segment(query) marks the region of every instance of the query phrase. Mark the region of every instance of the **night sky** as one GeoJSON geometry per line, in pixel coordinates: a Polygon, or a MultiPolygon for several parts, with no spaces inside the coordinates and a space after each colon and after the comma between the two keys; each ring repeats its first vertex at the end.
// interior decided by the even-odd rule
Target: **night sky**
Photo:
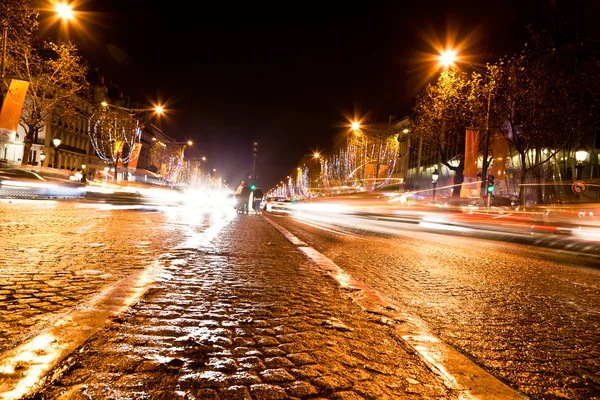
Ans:
{"type": "Polygon", "coordinates": [[[463,43],[463,53],[473,54],[472,62],[484,63],[519,51],[527,37],[526,25],[531,22],[544,23],[557,9],[556,1],[427,1],[363,2],[281,2],[262,5],[258,2],[162,2],[159,7],[142,0],[90,0],[78,6],[83,29],[71,29],[69,33],[91,65],[98,68],[106,83],[113,82],[128,96],[138,103],[165,102],[170,114],[158,122],[165,132],[178,140],[195,140],[194,149],[185,153],[194,156],[205,155],[222,176],[234,186],[251,173],[251,141],[259,140],[260,150],[257,164],[258,184],[268,190],[294,170],[302,156],[317,150],[330,150],[334,134],[354,115],[386,121],[390,115],[404,117],[411,109],[416,93],[436,76],[431,62],[422,57],[424,53],[435,53],[435,44],[463,43]]]}

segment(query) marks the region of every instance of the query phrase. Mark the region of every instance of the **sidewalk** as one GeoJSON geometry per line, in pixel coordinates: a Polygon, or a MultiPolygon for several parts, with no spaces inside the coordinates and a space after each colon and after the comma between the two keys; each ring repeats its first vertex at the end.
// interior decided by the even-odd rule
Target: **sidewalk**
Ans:
{"type": "Polygon", "coordinates": [[[266,221],[258,215],[238,216],[205,248],[186,248],[174,249],[156,284],[136,303],[64,360],[36,394],[26,398],[49,399],[115,398],[156,399],[251,399],[322,398],[353,399],[457,398],[457,393],[448,389],[409,347],[395,336],[392,329],[351,301],[342,288],[301,253],[266,221]]]}

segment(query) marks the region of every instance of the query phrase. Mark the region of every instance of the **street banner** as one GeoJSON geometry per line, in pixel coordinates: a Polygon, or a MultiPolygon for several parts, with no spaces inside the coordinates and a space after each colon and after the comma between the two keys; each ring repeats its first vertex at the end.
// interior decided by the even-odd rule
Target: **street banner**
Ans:
{"type": "Polygon", "coordinates": [[[141,143],[135,143],[128,164],[128,168],[136,169],[138,163],[142,145],[141,143]]]}
{"type": "Polygon", "coordinates": [[[20,80],[12,79],[10,84],[0,111],[0,141],[15,142],[16,138],[16,134],[18,127],[24,101],[28,90],[29,82],[20,80]]]}
{"type": "Polygon", "coordinates": [[[374,163],[368,163],[365,167],[365,180],[364,185],[367,190],[371,190],[375,188],[376,180],[375,174],[376,164],[374,163]]]}
{"type": "Polygon", "coordinates": [[[480,185],[477,183],[478,179],[478,170],[479,146],[479,130],[468,129],[466,130],[465,145],[465,149],[464,170],[463,172],[464,180],[461,186],[460,193],[460,197],[479,197],[480,185]]]}
{"type": "Polygon", "coordinates": [[[508,143],[500,133],[498,133],[493,136],[492,153],[493,159],[490,174],[494,176],[496,180],[505,180],[506,165],[509,155],[509,150],[508,143]]]}

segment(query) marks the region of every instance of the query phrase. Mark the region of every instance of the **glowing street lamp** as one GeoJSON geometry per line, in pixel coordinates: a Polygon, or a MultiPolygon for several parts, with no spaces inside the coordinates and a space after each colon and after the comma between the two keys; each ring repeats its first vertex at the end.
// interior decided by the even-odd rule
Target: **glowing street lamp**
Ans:
{"type": "Polygon", "coordinates": [[[103,101],[100,103],[102,107],[110,107],[115,108],[126,111],[132,113],[145,112],[150,111],[154,111],[157,115],[161,115],[165,112],[163,107],[159,105],[155,106],[152,108],[130,108],[119,106],[112,104],[109,103],[105,101],[103,101]]]}
{"type": "Polygon", "coordinates": [[[457,56],[456,55],[456,51],[452,50],[445,50],[440,54],[439,59],[439,63],[446,68],[447,68],[454,64],[456,60],[457,56]]]}
{"type": "Polygon", "coordinates": [[[58,17],[64,20],[70,20],[74,18],[74,13],[72,8],[70,4],[64,3],[57,3],[55,6],[55,11],[58,17]]]}
{"type": "Polygon", "coordinates": [[[46,155],[43,153],[41,153],[39,157],[40,159],[40,166],[43,167],[44,159],[45,161],[46,155]]]}
{"type": "Polygon", "coordinates": [[[52,141],[55,149],[54,154],[53,168],[58,168],[58,163],[59,147],[61,143],[61,140],[58,138],[54,138],[52,141]]]}
{"type": "Polygon", "coordinates": [[[577,162],[576,171],[576,180],[581,180],[582,178],[582,174],[584,166],[583,163],[587,158],[588,156],[588,150],[586,146],[581,145],[576,148],[575,153],[575,157],[577,162]]]}
{"type": "Polygon", "coordinates": [[[356,131],[360,130],[360,122],[356,121],[353,121],[351,125],[352,129],[352,130],[356,132],[356,131]]]}
{"type": "Polygon", "coordinates": [[[438,173],[437,167],[433,172],[431,178],[432,176],[433,194],[433,202],[435,202],[436,198],[436,187],[439,176],[439,171],[438,173]]]}

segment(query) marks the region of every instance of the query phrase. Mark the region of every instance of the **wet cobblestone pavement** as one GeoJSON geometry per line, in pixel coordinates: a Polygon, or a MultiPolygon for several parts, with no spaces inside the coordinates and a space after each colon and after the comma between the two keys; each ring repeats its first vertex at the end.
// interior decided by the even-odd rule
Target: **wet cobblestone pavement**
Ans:
{"type": "Polygon", "coordinates": [[[174,248],[161,258],[164,265],[159,281],[130,309],[112,321],[64,361],[32,399],[258,399],[325,398],[340,399],[457,398],[393,332],[378,316],[368,314],[350,300],[342,288],[310,261],[259,216],[238,216],[208,241],[205,231],[202,240],[194,240],[194,231],[183,223],[180,230],[189,236],[185,245],[174,248]]]}
{"type": "Polygon", "coordinates": [[[273,217],[276,221],[335,262],[349,274],[378,290],[397,307],[422,318],[441,339],[458,349],[494,375],[534,399],[600,399],[600,271],[598,262],[576,253],[470,238],[412,232],[400,237],[388,237],[380,235],[339,235],[302,224],[293,218],[273,217]]]}
{"type": "Polygon", "coordinates": [[[171,220],[166,220],[162,213],[149,211],[134,211],[67,202],[45,201],[2,201],[0,205],[0,236],[2,240],[2,255],[0,259],[0,352],[15,346],[30,335],[47,326],[68,310],[100,292],[103,288],[136,271],[146,268],[163,253],[181,241],[184,235],[171,220]]]}

